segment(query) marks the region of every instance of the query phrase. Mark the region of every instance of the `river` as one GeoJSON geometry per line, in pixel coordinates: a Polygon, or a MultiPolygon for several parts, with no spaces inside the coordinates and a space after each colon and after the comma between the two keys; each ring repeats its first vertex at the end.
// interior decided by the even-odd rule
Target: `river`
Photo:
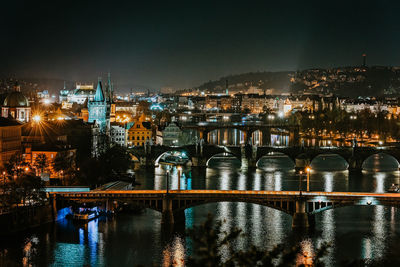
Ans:
{"type": "MultiPolygon", "coordinates": [[[[147,209],[143,214],[134,215],[122,214],[113,219],[100,218],[90,222],[85,227],[75,225],[66,220],[40,227],[10,238],[3,238],[0,243],[0,265],[47,266],[134,266],[138,264],[149,266],[153,264],[166,266],[174,261],[179,266],[184,264],[185,258],[190,252],[190,241],[178,234],[168,240],[164,240],[161,229],[161,213],[147,209]]],[[[303,250],[312,253],[323,242],[329,242],[331,247],[325,259],[327,266],[335,266],[344,260],[355,259],[375,259],[384,257],[394,250],[396,243],[400,243],[400,213],[396,208],[381,206],[369,206],[345,207],[316,214],[316,225],[314,230],[307,233],[294,232],[291,228],[291,217],[280,211],[254,204],[224,202],[199,206],[185,210],[187,228],[203,223],[208,213],[213,213],[216,219],[225,219],[224,229],[228,230],[237,227],[243,229],[245,235],[237,244],[238,248],[245,248],[252,244],[269,249],[278,244],[300,244],[303,250]]],[[[182,189],[261,190],[298,190],[299,180],[292,169],[293,163],[287,158],[280,155],[262,160],[258,169],[249,169],[234,158],[216,158],[211,161],[209,167],[195,170],[184,169],[181,181],[182,189]]],[[[310,190],[327,191],[344,191],[383,192],[393,183],[399,183],[399,172],[364,172],[360,174],[350,174],[346,171],[320,172],[313,171],[310,178],[310,190]]],[[[137,172],[137,180],[142,184],[136,189],[162,189],[166,187],[166,175],[165,168],[159,167],[153,171],[145,170],[137,172]]],[[[170,188],[177,188],[177,172],[174,167],[171,171],[170,188]]]]}

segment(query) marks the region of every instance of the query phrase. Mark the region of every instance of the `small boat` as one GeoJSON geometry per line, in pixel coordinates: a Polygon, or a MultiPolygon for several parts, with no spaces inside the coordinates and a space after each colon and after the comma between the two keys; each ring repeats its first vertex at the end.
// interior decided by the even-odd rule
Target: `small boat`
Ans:
{"type": "Polygon", "coordinates": [[[100,214],[96,211],[90,211],[92,212],[82,213],[73,213],[72,215],[72,219],[75,221],[83,222],[87,222],[96,218],[99,217],[100,214]]]}
{"type": "Polygon", "coordinates": [[[392,184],[390,188],[387,190],[389,194],[390,193],[400,193],[400,188],[398,184],[392,184]]]}

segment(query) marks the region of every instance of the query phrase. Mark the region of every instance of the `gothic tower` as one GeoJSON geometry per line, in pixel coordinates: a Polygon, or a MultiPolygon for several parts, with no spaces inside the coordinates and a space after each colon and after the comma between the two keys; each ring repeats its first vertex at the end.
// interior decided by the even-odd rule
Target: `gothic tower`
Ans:
{"type": "Polygon", "coordinates": [[[101,80],[99,79],[95,95],[93,101],[88,101],[88,109],[89,115],[88,122],[92,122],[91,123],[95,122],[103,133],[108,133],[110,126],[110,117],[109,108],[110,110],[109,103],[106,97],[103,92],[101,80]]]}

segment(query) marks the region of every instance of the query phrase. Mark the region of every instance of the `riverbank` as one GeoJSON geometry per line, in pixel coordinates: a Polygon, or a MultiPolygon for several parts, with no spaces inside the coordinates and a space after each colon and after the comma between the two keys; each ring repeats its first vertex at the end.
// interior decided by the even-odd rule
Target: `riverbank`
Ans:
{"type": "Polygon", "coordinates": [[[20,207],[9,210],[0,214],[0,235],[2,236],[15,234],[15,233],[39,226],[43,224],[53,222],[52,209],[50,204],[47,204],[39,206],[32,206],[20,207]]]}

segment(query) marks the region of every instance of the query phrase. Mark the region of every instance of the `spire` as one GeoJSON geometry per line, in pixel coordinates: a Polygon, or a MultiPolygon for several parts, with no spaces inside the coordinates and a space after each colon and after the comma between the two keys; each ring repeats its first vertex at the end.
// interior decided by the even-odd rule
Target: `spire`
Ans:
{"type": "Polygon", "coordinates": [[[112,102],[113,96],[113,83],[111,81],[111,74],[112,73],[108,72],[108,78],[106,90],[106,96],[108,101],[111,102],[112,102]]]}
{"type": "Polygon", "coordinates": [[[64,81],[64,85],[63,90],[66,90],[66,81],[64,81]]]}
{"type": "Polygon", "coordinates": [[[94,101],[97,102],[103,102],[104,100],[104,94],[102,88],[101,79],[99,79],[96,91],[94,98],[94,101]]]}

